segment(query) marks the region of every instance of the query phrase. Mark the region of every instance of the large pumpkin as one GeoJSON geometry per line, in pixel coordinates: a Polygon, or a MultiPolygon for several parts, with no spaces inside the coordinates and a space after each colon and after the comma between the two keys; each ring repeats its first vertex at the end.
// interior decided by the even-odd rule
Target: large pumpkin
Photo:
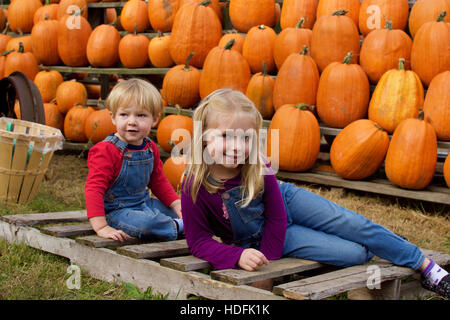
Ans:
{"type": "Polygon", "coordinates": [[[345,179],[358,180],[364,179],[374,174],[381,166],[385,158],[389,144],[389,135],[379,125],[372,121],[367,119],[362,119],[352,122],[340,131],[333,141],[330,150],[330,162],[335,172],[341,177],[345,179]]]}
{"type": "Polygon", "coordinates": [[[88,140],[93,142],[94,144],[105,139],[109,134],[116,132],[116,127],[112,122],[109,110],[105,108],[101,108],[103,109],[96,110],[88,115],[85,122],[85,134],[88,140]]]}
{"type": "Polygon", "coordinates": [[[48,66],[61,64],[61,60],[58,53],[58,30],[59,26],[58,21],[54,20],[44,20],[36,23],[33,27],[31,33],[31,44],[33,53],[40,64],[46,65],[48,66]]]}
{"type": "Polygon", "coordinates": [[[92,107],[88,106],[80,105],[76,105],[70,109],[67,113],[64,120],[64,131],[65,137],[69,140],[76,142],[87,142],[88,138],[85,133],[85,124],[88,117],[95,111],[92,107]]]}
{"type": "Polygon", "coordinates": [[[262,72],[262,63],[265,62],[268,74],[274,72],[276,67],[273,56],[274,43],[277,36],[274,30],[268,26],[260,25],[251,28],[248,32],[244,40],[242,54],[249,64],[252,74],[262,72]]]}
{"type": "Polygon", "coordinates": [[[139,68],[146,67],[149,63],[148,50],[148,46],[150,41],[144,34],[139,34],[135,31],[134,33],[125,35],[119,42],[119,57],[122,64],[127,68],[139,68]]]}
{"type": "Polygon", "coordinates": [[[263,63],[263,71],[255,74],[251,78],[246,91],[246,95],[255,105],[255,106],[261,114],[264,119],[271,119],[274,113],[273,98],[273,92],[275,84],[273,77],[268,74],[264,62],[263,63]]]}
{"type": "Polygon", "coordinates": [[[65,65],[75,67],[84,66],[88,64],[88,61],[86,52],[88,40],[91,33],[92,29],[88,21],[84,17],[79,15],[79,11],[72,14],[63,16],[59,21],[58,32],[58,54],[62,61],[65,65]]]}
{"type": "Polygon", "coordinates": [[[8,20],[10,29],[14,32],[19,33],[19,30],[24,33],[30,33],[34,23],[33,18],[35,13],[42,5],[41,0],[15,0],[10,3],[8,10],[8,20]]]}
{"type": "Polygon", "coordinates": [[[211,1],[206,0],[199,3],[187,4],[183,6],[178,10],[172,28],[171,41],[169,49],[172,58],[176,64],[184,64],[190,53],[194,52],[195,54],[191,61],[191,65],[198,68],[202,68],[207,55],[219,42],[222,35],[222,25],[214,10],[210,7],[211,1]]]}
{"type": "Polygon", "coordinates": [[[56,96],[56,92],[59,85],[64,81],[62,75],[58,71],[54,70],[43,70],[36,74],[34,81],[40,92],[43,102],[46,103],[52,101],[56,96]]]}
{"type": "Polygon", "coordinates": [[[296,172],[309,170],[314,164],[318,156],[320,149],[320,141],[321,137],[319,125],[315,116],[305,104],[299,104],[297,105],[289,104],[283,106],[276,111],[269,126],[268,137],[268,154],[271,158],[271,162],[276,165],[276,154],[272,155],[273,149],[278,149],[278,163],[279,169],[283,170],[296,172]],[[278,140],[272,141],[272,132],[278,132],[278,140]]]}
{"type": "Polygon", "coordinates": [[[412,39],[403,31],[398,29],[394,30],[390,21],[387,21],[384,29],[380,29],[374,30],[367,35],[362,43],[360,55],[360,64],[361,66],[367,74],[371,83],[376,84],[384,73],[391,69],[395,69],[398,64],[398,60],[401,58],[405,58],[405,69],[410,69],[410,60],[412,45],[412,39]]]}
{"type": "Polygon", "coordinates": [[[273,97],[273,101],[275,109],[276,110],[285,104],[292,104],[305,103],[311,105],[315,105],[317,92],[319,81],[319,72],[316,63],[308,54],[308,47],[305,47],[301,53],[292,53],[285,61],[278,72],[275,82],[273,97]]]}
{"type": "MultiPolygon", "coordinates": [[[[413,38],[419,29],[424,23],[434,21],[439,14],[444,11],[450,13],[450,0],[416,0],[413,5],[410,12],[409,19],[409,29],[410,33],[413,38]]],[[[445,17],[444,21],[450,22],[450,14],[445,17]]]]}
{"type": "Polygon", "coordinates": [[[39,21],[49,20],[57,20],[58,18],[58,14],[59,4],[55,4],[45,3],[47,4],[39,8],[38,9],[35,13],[33,17],[33,20],[35,26],[39,21]]]}
{"type": "Polygon", "coordinates": [[[385,170],[387,178],[394,184],[403,188],[419,190],[425,188],[431,181],[435,172],[437,160],[437,140],[434,128],[426,121],[419,119],[410,118],[402,121],[395,130],[388,149],[385,161],[385,170]]]}
{"type": "Polygon", "coordinates": [[[347,11],[343,10],[334,12],[333,14],[324,16],[317,20],[312,30],[311,49],[311,55],[316,62],[320,71],[324,70],[326,66],[332,62],[341,62],[348,52],[352,52],[353,55],[351,63],[358,63],[359,59],[360,45],[360,41],[358,29],[352,19],[346,16],[347,11]]]}
{"type": "Polygon", "coordinates": [[[189,65],[189,61],[193,55],[193,53],[187,57],[185,65],[178,65],[171,68],[164,77],[162,87],[162,98],[168,103],[172,105],[178,105],[184,108],[193,107],[200,101],[199,87],[201,72],[196,68],[189,65]]]}
{"type": "Polygon", "coordinates": [[[432,79],[438,74],[445,71],[450,70],[450,24],[444,21],[444,17],[449,13],[443,11],[435,21],[424,23],[417,32],[413,42],[411,54],[411,69],[417,73],[425,86],[428,87],[432,79]]]}
{"type": "Polygon", "coordinates": [[[224,47],[216,47],[211,50],[206,58],[200,78],[199,90],[201,99],[205,98],[210,93],[218,89],[227,88],[238,90],[245,93],[251,77],[251,73],[249,65],[246,59],[236,50],[230,50],[235,40],[233,39],[224,47]]]}
{"type": "Polygon", "coordinates": [[[305,46],[311,47],[311,43],[312,33],[311,29],[303,28],[305,20],[303,16],[294,27],[289,27],[282,30],[278,35],[275,40],[273,54],[274,60],[276,65],[279,70],[286,59],[290,54],[295,53],[301,52],[305,46]]]}
{"type": "Polygon", "coordinates": [[[58,10],[57,19],[60,20],[63,16],[67,15],[71,15],[76,12],[82,16],[86,19],[88,19],[88,12],[87,1],[85,0],[60,0],[58,6],[58,10]]]}
{"type": "Polygon", "coordinates": [[[148,55],[151,63],[154,67],[159,68],[168,68],[173,66],[175,62],[171,59],[169,48],[171,39],[171,35],[166,35],[159,33],[158,35],[150,40],[148,47],[148,55]]]}
{"type": "Polygon", "coordinates": [[[120,17],[120,21],[123,28],[130,33],[134,32],[135,28],[139,34],[150,28],[150,24],[148,16],[148,8],[147,3],[142,0],[131,0],[126,2],[122,9],[120,17]]]}
{"type": "Polygon", "coordinates": [[[148,16],[150,24],[154,30],[162,32],[166,32],[171,31],[175,15],[179,8],[182,0],[148,0],[148,16]]]}
{"type": "Polygon", "coordinates": [[[362,35],[366,35],[374,30],[383,28],[388,19],[392,22],[393,29],[399,29],[404,30],[407,24],[409,12],[409,5],[408,0],[362,0],[359,16],[359,29],[362,35]]]}
{"type": "Polygon", "coordinates": [[[305,21],[303,27],[305,28],[312,29],[314,24],[316,20],[316,12],[319,0],[284,0],[282,8],[281,7],[280,25],[282,29],[295,26],[301,18],[305,17],[305,21]]]}
{"type": "Polygon", "coordinates": [[[16,71],[20,71],[26,74],[29,79],[33,81],[36,75],[39,71],[38,63],[34,55],[30,52],[24,52],[23,49],[22,42],[19,45],[19,50],[16,52],[12,52],[7,55],[5,62],[5,68],[4,75],[5,77],[16,71]]]}
{"type": "Polygon", "coordinates": [[[426,118],[436,131],[437,136],[439,140],[450,141],[450,71],[446,71],[433,78],[428,89],[424,102],[423,108],[426,118]]]}
{"type": "Polygon", "coordinates": [[[121,37],[119,33],[116,28],[111,25],[103,24],[96,27],[95,28],[88,39],[86,52],[89,63],[94,67],[114,67],[118,63],[119,59],[118,50],[121,37]]]}
{"type": "Polygon", "coordinates": [[[450,155],[448,155],[444,163],[443,170],[444,178],[447,185],[450,189],[450,155]]]}
{"type": "Polygon", "coordinates": [[[229,14],[230,20],[234,27],[234,28],[243,33],[247,33],[251,28],[260,25],[265,25],[270,27],[274,27],[276,18],[275,9],[275,0],[230,0],[229,7],[229,14]]]}
{"type": "Polygon", "coordinates": [[[370,92],[369,81],[365,72],[358,64],[350,64],[352,54],[348,53],[342,63],[334,62],[327,66],[321,75],[317,93],[317,112],[321,120],[330,127],[343,128],[355,120],[366,117],[369,102],[370,92]]]}
{"type": "Polygon", "coordinates": [[[398,69],[394,69],[390,70],[384,74],[378,83],[374,91],[369,105],[368,114],[368,118],[376,122],[385,130],[392,133],[402,120],[409,118],[417,118],[419,111],[423,106],[424,98],[424,92],[423,87],[419,78],[415,72],[404,69],[404,59],[399,59],[399,64],[398,69]]]}
{"type": "Polygon", "coordinates": [[[320,19],[323,15],[329,15],[335,12],[340,10],[344,10],[348,11],[347,16],[353,20],[358,27],[359,23],[359,15],[361,0],[320,0],[318,4],[316,15],[316,20],[320,19]]]}
{"type": "Polygon", "coordinates": [[[76,104],[80,104],[84,105],[87,101],[87,91],[83,84],[74,80],[68,80],[70,81],[65,81],[59,85],[56,91],[56,100],[58,108],[62,114],[67,114],[70,109],[76,104]]]}
{"type": "Polygon", "coordinates": [[[193,129],[193,121],[190,117],[178,114],[172,114],[165,117],[159,122],[156,135],[157,137],[157,141],[161,148],[167,152],[171,152],[174,146],[178,144],[179,151],[184,148],[189,146],[190,141],[183,142],[185,137],[190,139],[192,137],[193,129]],[[173,136],[175,129],[184,129],[179,135],[173,136]]]}

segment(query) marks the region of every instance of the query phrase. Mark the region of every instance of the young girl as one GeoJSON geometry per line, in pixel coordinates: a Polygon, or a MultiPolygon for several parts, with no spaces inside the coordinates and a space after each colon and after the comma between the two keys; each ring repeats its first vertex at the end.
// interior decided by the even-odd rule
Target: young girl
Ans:
{"type": "Polygon", "coordinates": [[[209,262],[217,269],[240,268],[251,271],[282,257],[294,257],[318,261],[327,264],[346,267],[365,263],[375,255],[399,265],[422,271],[424,287],[448,298],[450,278],[446,271],[424,256],[420,249],[399,236],[359,214],[342,207],[306,190],[277,180],[268,163],[259,152],[259,130],[263,124],[261,116],[250,100],[240,92],[227,89],[221,89],[212,93],[202,101],[193,114],[194,130],[188,164],[181,197],[186,240],[193,255],[209,262]],[[221,242],[212,239],[214,235],[221,237],[221,242]]]}
{"type": "Polygon", "coordinates": [[[146,239],[175,240],[183,228],[181,216],[181,201],[162,171],[163,166],[157,145],[148,138],[151,128],[156,125],[163,107],[161,97],[157,89],[147,81],[139,79],[130,79],[118,83],[109,94],[106,103],[117,131],[109,136],[103,141],[98,143],[90,149],[87,162],[89,171],[85,187],[85,194],[87,213],[91,226],[98,236],[123,241],[131,236],[146,239]],[[158,199],[149,197],[148,187],[158,199]]]}

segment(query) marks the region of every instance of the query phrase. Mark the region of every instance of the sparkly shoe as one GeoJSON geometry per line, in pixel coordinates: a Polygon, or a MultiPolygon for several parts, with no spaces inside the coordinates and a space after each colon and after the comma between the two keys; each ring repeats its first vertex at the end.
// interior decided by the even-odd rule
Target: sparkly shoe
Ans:
{"type": "Polygon", "coordinates": [[[433,283],[428,279],[422,276],[421,281],[422,287],[430,291],[434,292],[443,297],[447,299],[450,299],[450,274],[448,274],[443,278],[442,278],[440,282],[436,285],[433,283]]]}

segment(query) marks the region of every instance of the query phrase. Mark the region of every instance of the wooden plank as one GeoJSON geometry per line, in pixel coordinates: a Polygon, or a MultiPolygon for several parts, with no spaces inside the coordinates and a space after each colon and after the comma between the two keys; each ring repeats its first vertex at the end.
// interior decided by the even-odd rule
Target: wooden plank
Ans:
{"type": "Polygon", "coordinates": [[[83,222],[87,220],[86,210],[81,210],[79,211],[72,211],[56,212],[42,213],[20,214],[1,216],[0,219],[1,220],[18,225],[25,226],[32,226],[36,225],[57,223],[72,222],[83,222]]]}
{"type": "Polygon", "coordinates": [[[256,271],[248,271],[240,269],[229,269],[213,271],[211,273],[211,278],[217,280],[237,285],[247,284],[262,280],[271,279],[282,276],[319,268],[323,266],[321,263],[313,261],[294,258],[281,258],[283,259],[271,261],[269,264],[262,267],[256,271]]]}
{"type": "MultiPolygon", "coordinates": [[[[326,298],[344,292],[360,288],[366,287],[370,276],[369,267],[374,266],[379,267],[380,273],[380,283],[392,280],[404,278],[417,273],[413,269],[405,267],[395,266],[391,263],[383,259],[379,259],[364,265],[355,266],[309,278],[299,280],[279,285],[273,288],[273,292],[284,296],[291,299],[313,299],[313,300],[326,298]]],[[[444,266],[450,264],[450,255],[430,250],[422,250],[426,256],[432,259],[440,265],[444,266]]]]}
{"type": "Polygon", "coordinates": [[[87,235],[89,236],[84,236],[76,238],[76,242],[77,242],[84,245],[96,248],[111,247],[121,246],[126,245],[136,244],[141,242],[138,238],[132,237],[128,239],[121,242],[118,240],[103,238],[96,235],[87,235]]]}
{"type": "Polygon", "coordinates": [[[89,223],[84,223],[86,224],[68,225],[67,225],[48,226],[40,228],[41,232],[57,237],[61,237],[80,236],[95,234],[95,231],[94,231],[89,223]]]}
{"type": "Polygon", "coordinates": [[[170,68],[138,68],[132,69],[116,67],[118,68],[105,68],[83,67],[56,66],[40,66],[41,69],[45,69],[54,70],[61,72],[72,73],[78,73],[101,74],[124,74],[129,75],[158,74],[163,75],[167,73],[170,68]]]}
{"type": "Polygon", "coordinates": [[[210,263],[204,260],[195,257],[191,255],[187,256],[183,256],[166,258],[161,259],[160,262],[161,266],[164,266],[173,269],[186,272],[191,271],[203,269],[211,267],[210,263]]]}
{"type": "Polygon", "coordinates": [[[379,182],[346,180],[334,175],[328,174],[305,172],[289,172],[279,171],[277,174],[277,178],[282,179],[286,179],[326,185],[337,187],[342,187],[362,191],[400,197],[445,204],[450,204],[450,189],[445,188],[439,189],[441,192],[434,191],[430,191],[426,189],[418,191],[403,189],[395,186],[388,182],[385,184],[380,184],[379,182]]]}
{"type": "Polygon", "coordinates": [[[178,255],[185,255],[190,253],[189,249],[187,245],[186,240],[182,239],[184,240],[179,240],[163,242],[157,242],[135,245],[129,245],[121,247],[117,249],[117,253],[125,255],[133,258],[140,259],[154,259],[170,257],[178,255]]]}

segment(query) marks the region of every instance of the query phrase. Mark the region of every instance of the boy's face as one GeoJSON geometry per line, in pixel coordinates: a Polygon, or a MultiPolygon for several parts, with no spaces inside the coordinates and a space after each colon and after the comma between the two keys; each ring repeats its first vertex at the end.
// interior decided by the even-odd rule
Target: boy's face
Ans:
{"type": "Polygon", "coordinates": [[[155,118],[153,116],[149,111],[142,110],[134,105],[124,107],[120,107],[115,114],[116,115],[111,114],[112,121],[117,129],[117,133],[116,133],[121,140],[129,144],[136,145],[142,144],[144,138],[149,135],[151,129],[158,121],[159,117],[155,118]]]}

